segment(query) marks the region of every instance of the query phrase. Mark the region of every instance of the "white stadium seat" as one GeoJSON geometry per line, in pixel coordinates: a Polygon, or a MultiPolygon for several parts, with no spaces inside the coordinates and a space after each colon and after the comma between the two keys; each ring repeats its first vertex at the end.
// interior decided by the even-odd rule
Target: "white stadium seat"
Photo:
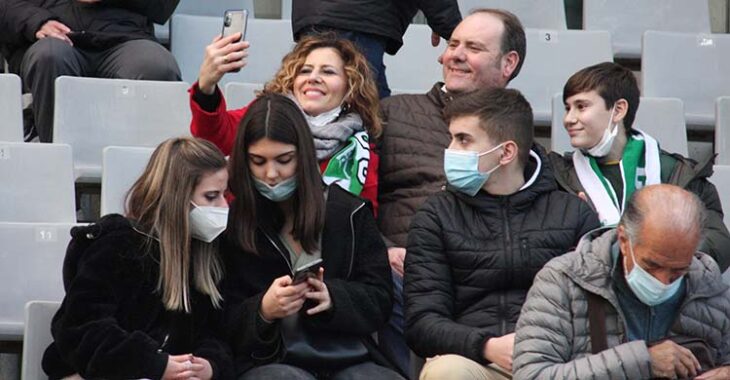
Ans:
{"type": "Polygon", "coordinates": [[[467,16],[472,9],[479,8],[497,8],[504,9],[513,13],[519,18],[524,28],[552,29],[557,30],[566,30],[566,18],[564,6],[564,0],[457,0],[462,16],[467,16]]]}
{"type": "Polygon", "coordinates": [[[70,144],[73,148],[75,177],[85,182],[97,182],[101,180],[102,148],[112,145],[154,147],[167,138],[188,135],[191,117],[187,90],[189,86],[186,82],[169,82],[111,79],[67,77],[57,77],[56,84],[54,127],[54,142],[70,144]]]}
{"type": "Polygon", "coordinates": [[[730,165],[730,96],[720,97],[716,100],[716,117],[715,140],[715,151],[718,155],[716,161],[717,164],[730,165]]]}
{"type": "MultiPolygon", "coordinates": [[[[247,65],[237,73],[229,73],[223,76],[220,85],[223,86],[228,82],[264,83],[270,80],[281,65],[281,61],[285,54],[290,51],[294,44],[292,37],[291,22],[287,20],[275,20],[253,19],[249,18],[245,39],[249,41],[251,45],[248,51],[247,65]]],[[[176,14],[172,20],[171,51],[177,60],[181,71],[183,80],[192,83],[196,81],[204,55],[206,46],[210,44],[213,38],[221,32],[222,24],[222,16],[218,17],[194,16],[176,14]]]]}
{"type": "Polygon", "coordinates": [[[568,78],[577,71],[585,67],[602,62],[613,60],[609,33],[604,31],[592,31],[570,30],[560,31],[548,30],[526,29],[527,43],[527,58],[518,76],[509,83],[508,87],[520,90],[530,103],[532,107],[536,125],[550,126],[551,120],[551,101],[554,94],[562,91],[564,85],[568,78]]]}
{"type": "Polygon", "coordinates": [[[383,60],[386,67],[386,77],[390,88],[409,89],[417,93],[426,93],[437,81],[441,81],[443,77],[441,64],[437,60],[447,47],[444,40],[436,48],[430,44],[432,32],[429,26],[411,23],[403,37],[403,45],[396,55],[384,55],[383,60]]]}
{"type": "MultiPolygon", "coordinates": [[[[675,98],[651,98],[641,97],[640,104],[632,126],[646,132],[658,141],[661,148],[671,153],[678,153],[686,157],[688,156],[688,146],[682,101],[675,98]]],[[[553,116],[551,134],[551,150],[561,153],[572,150],[569,137],[564,127],[563,121],[565,110],[560,92],[553,97],[553,116]]]]}
{"type": "Polygon", "coordinates": [[[711,130],[715,124],[715,101],[719,96],[730,95],[730,76],[727,71],[730,66],[730,34],[700,34],[648,31],[644,33],[641,69],[642,75],[642,95],[650,97],[676,97],[683,100],[685,111],[685,120],[690,128],[696,127],[700,129],[711,130]]]}
{"type": "Polygon", "coordinates": [[[583,0],[583,30],[606,30],[611,33],[614,55],[618,58],[641,58],[641,41],[643,33],[648,30],[700,33],[710,33],[710,18],[708,1],[684,0],[583,0]]]}
{"type": "Polygon", "coordinates": [[[60,306],[60,302],[42,301],[31,301],[26,304],[25,309],[25,328],[23,340],[22,362],[21,379],[43,379],[48,378],[41,366],[42,358],[46,349],[53,341],[51,334],[50,327],[53,317],[60,306]]]}
{"type": "Polygon", "coordinates": [[[113,213],[123,214],[125,206],[125,197],[128,191],[134,183],[142,174],[155,148],[147,147],[130,147],[110,146],[103,149],[103,164],[101,194],[101,206],[100,210],[102,216],[113,213]]]}
{"type": "Polygon", "coordinates": [[[64,144],[41,144],[0,142],[0,212],[0,222],[47,222],[70,223],[76,222],[73,168],[71,146],[64,144]]]}
{"type": "Polygon", "coordinates": [[[263,84],[253,83],[247,83],[229,82],[225,87],[225,95],[226,105],[228,109],[237,109],[245,106],[255,99],[256,95],[256,91],[259,91],[263,89],[263,84]]]}
{"type": "Polygon", "coordinates": [[[0,340],[22,340],[24,328],[24,308],[27,302],[34,300],[61,301],[64,295],[62,272],[63,263],[67,246],[71,238],[69,232],[76,224],[9,223],[8,223],[0,223],[0,257],[0,340]]]}
{"type": "Polygon", "coordinates": [[[21,80],[17,75],[11,74],[0,74],[0,141],[19,142],[23,142],[22,100],[21,80]]]}

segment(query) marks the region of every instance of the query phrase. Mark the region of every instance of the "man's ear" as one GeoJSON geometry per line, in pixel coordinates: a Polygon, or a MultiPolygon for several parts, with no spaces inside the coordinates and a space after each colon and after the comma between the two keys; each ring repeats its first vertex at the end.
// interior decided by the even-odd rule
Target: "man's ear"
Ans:
{"type": "Polygon", "coordinates": [[[504,166],[505,165],[518,159],[519,153],[519,148],[515,142],[510,140],[503,143],[502,152],[500,158],[500,164],[504,166]]]}
{"type": "Polygon", "coordinates": [[[516,69],[520,60],[519,54],[513,50],[503,55],[501,59],[502,61],[502,77],[508,82],[512,74],[516,69]]]}

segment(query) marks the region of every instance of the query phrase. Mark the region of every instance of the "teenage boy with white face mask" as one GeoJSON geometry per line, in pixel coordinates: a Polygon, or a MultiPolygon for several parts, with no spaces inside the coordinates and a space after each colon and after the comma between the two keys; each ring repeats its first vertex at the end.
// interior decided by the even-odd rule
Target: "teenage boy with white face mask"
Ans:
{"type": "Polygon", "coordinates": [[[659,143],[651,136],[632,125],[639,105],[639,91],[636,80],[631,71],[615,63],[607,62],[582,69],[569,78],[563,90],[563,97],[566,109],[564,124],[575,151],[564,155],[553,152],[548,155],[557,180],[561,188],[584,199],[596,210],[603,225],[612,226],[617,224],[628,200],[634,191],[648,185],[666,183],[677,185],[700,196],[708,212],[708,221],[703,232],[706,238],[699,250],[707,253],[715,259],[723,272],[730,264],[730,235],[723,222],[723,213],[716,189],[707,179],[711,176],[714,157],[710,157],[699,164],[678,154],[671,154],[660,149],[659,143]]]}
{"type": "Polygon", "coordinates": [[[494,88],[458,97],[445,108],[452,142],[444,152],[444,170],[449,184],[446,189],[430,197],[415,216],[409,233],[405,266],[405,296],[406,338],[413,351],[429,359],[421,373],[421,379],[503,379],[511,369],[515,325],[528,289],[535,274],[550,259],[569,251],[585,233],[599,226],[597,218],[587,205],[577,197],[558,190],[541,149],[533,149],[532,111],[529,104],[517,90],[494,88]]]}

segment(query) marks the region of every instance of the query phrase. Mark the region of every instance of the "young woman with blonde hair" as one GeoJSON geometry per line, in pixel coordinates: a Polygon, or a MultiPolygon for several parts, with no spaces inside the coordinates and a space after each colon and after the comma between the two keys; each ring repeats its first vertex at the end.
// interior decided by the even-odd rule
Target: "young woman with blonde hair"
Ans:
{"type": "MultiPolygon", "coordinates": [[[[326,184],[337,184],[349,192],[369,200],[377,211],[377,190],[378,156],[372,149],[371,139],[379,137],[382,129],[379,116],[379,101],[377,91],[366,59],[349,40],[339,39],[333,33],[303,37],[282,60],[282,65],[272,80],[265,85],[265,92],[287,95],[296,103],[304,115],[313,136],[320,170],[326,184]]],[[[192,114],[191,131],[193,135],[212,141],[226,154],[230,154],[239,124],[251,105],[235,110],[227,110],[225,100],[217,84],[225,73],[244,66],[248,42],[234,42],[235,35],[224,38],[217,37],[207,48],[198,81],[190,89],[192,114]]]]}
{"type": "Polygon", "coordinates": [[[51,325],[54,341],[44,354],[43,368],[53,379],[73,376],[77,378],[220,379],[231,378],[233,369],[228,347],[216,330],[222,319],[223,298],[217,286],[223,275],[217,237],[226,227],[228,210],[224,195],[228,179],[226,159],[211,142],[192,138],[172,138],[160,144],[153,154],[143,173],[128,192],[126,215],[110,214],[90,226],[74,228],[64,264],[65,298],[51,325]]]}

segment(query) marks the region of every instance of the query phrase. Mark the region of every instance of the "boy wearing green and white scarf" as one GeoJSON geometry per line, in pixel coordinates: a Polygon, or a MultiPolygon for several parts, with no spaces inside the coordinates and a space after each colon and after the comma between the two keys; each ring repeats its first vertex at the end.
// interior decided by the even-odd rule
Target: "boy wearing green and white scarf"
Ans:
{"type": "Polygon", "coordinates": [[[570,77],[563,89],[563,98],[566,108],[564,124],[575,152],[562,155],[551,151],[549,157],[558,183],[563,190],[576,194],[587,201],[596,210],[603,226],[615,225],[618,221],[626,203],[635,191],[650,184],[667,183],[680,186],[698,195],[707,209],[707,220],[704,227],[704,241],[699,250],[707,253],[715,259],[723,272],[730,264],[730,235],[722,220],[723,212],[716,189],[708,180],[712,173],[713,156],[699,164],[678,154],[671,154],[660,149],[659,145],[653,137],[632,126],[639,104],[639,90],[633,72],[610,61],[582,69],[570,77]]]}

